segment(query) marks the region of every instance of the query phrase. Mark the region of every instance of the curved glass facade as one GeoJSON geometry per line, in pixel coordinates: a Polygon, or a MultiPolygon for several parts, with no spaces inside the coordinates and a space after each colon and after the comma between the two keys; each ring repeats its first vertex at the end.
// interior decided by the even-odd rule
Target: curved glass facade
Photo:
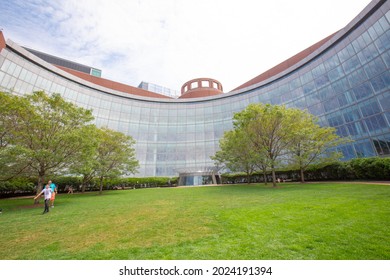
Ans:
{"type": "Polygon", "coordinates": [[[116,91],[92,84],[69,74],[33,56],[25,50],[11,41],[7,41],[7,47],[0,52],[0,90],[11,91],[16,94],[30,93],[36,90],[60,93],[64,98],[88,109],[92,109],[97,126],[105,126],[132,136],[136,141],[136,151],[140,166],[139,173],[134,176],[178,176],[178,169],[193,169],[215,165],[210,158],[218,150],[219,140],[226,130],[232,129],[232,115],[242,110],[251,103],[259,102],[284,105],[304,109],[319,117],[320,125],[336,127],[339,136],[349,136],[355,141],[337,148],[343,152],[345,159],[374,156],[390,156],[390,150],[390,5],[388,1],[373,1],[365,10],[346,27],[337,33],[326,43],[313,53],[288,69],[258,84],[239,90],[210,97],[189,99],[162,99],[137,96],[116,91]]]}

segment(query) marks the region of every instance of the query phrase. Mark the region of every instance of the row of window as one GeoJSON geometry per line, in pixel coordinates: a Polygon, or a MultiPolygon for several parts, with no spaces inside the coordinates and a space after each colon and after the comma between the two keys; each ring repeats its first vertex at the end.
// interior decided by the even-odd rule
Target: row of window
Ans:
{"type": "MultiPolygon", "coordinates": [[[[196,155],[194,156],[190,154],[193,147],[189,146],[185,147],[167,149],[147,146],[147,148],[137,150],[137,156],[141,159],[145,160],[146,164],[151,164],[161,162],[171,165],[180,166],[185,163],[191,164],[200,163],[205,163],[209,162],[209,157],[215,154],[215,149],[212,147],[206,150],[200,147],[196,148],[196,155]]],[[[347,159],[359,157],[366,157],[378,155],[390,155],[390,132],[373,138],[359,140],[339,147],[338,150],[342,151],[347,159]]]]}
{"type": "MultiPolygon", "coordinates": [[[[343,99],[341,97],[345,98],[346,102],[354,100],[358,100],[372,95],[372,90],[369,84],[366,83],[353,90],[354,95],[351,95],[351,92],[344,92],[338,99],[333,98],[331,102],[326,102],[323,104],[326,112],[328,107],[333,108],[337,107],[336,103],[343,99]],[[347,100],[348,97],[351,100],[347,100]]],[[[194,131],[200,134],[205,130],[206,138],[198,137],[199,140],[206,139],[206,140],[211,139],[217,135],[219,137],[224,129],[220,129],[219,132],[213,135],[214,129],[212,129],[212,125],[209,125],[209,129],[204,125],[191,126],[187,125],[182,127],[183,132],[189,133],[188,139],[192,139],[194,131]]],[[[180,110],[171,110],[157,111],[146,108],[133,107],[127,106],[132,109],[132,113],[139,112],[141,115],[141,109],[149,112],[144,114],[142,118],[137,115],[129,114],[127,118],[120,118],[123,120],[131,120],[133,118],[138,121],[148,121],[148,118],[153,118],[152,111],[156,115],[155,119],[157,122],[157,113],[168,112],[168,116],[174,114],[169,112],[173,112],[179,114],[180,110]]],[[[361,122],[358,122],[347,126],[348,130],[339,126],[338,130],[341,136],[352,135],[352,136],[365,134],[367,131],[364,127],[361,122]]],[[[160,128],[158,129],[160,141],[174,141],[181,138],[176,138],[173,134],[180,133],[180,126],[176,127],[164,127],[160,125],[160,128]],[[170,129],[170,133],[165,134],[163,133],[170,129]]],[[[366,120],[366,125],[370,131],[375,131],[379,129],[383,129],[387,127],[387,123],[383,116],[379,115],[366,120]]],[[[204,120],[206,116],[199,113],[210,113],[215,109],[212,107],[207,107],[205,108],[198,108],[194,110],[181,110],[181,113],[185,113],[187,117],[191,117],[196,116],[195,121],[204,120]]],[[[366,117],[380,112],[379,104],[375,101],[374,101],[369,104],[360,104],[363,116],[366,117]]],[[[99,120],[105,120],[102,118],[106,117],[112,119],[115,115],[119,116],[119,112],[116,110],[99,110],[96,115],[99,120]]],[[[113,109],[113,104],[117,104],[118,107],[120,103],[108,102],[99,102],[102,101],[96,98],[92,99],[94,106],[100,105],[104,108],[113,109]]],[[[337,127],[343,123],[341,114],[337,116],[328,118],[329,125],[337,127]]],[[[8,65],[8,71],[24,73],[24,69],[21,70],[16,64],[9,62],[8,65]]],[[[325,100],[330,97],[328,93],[332,91],[328,91],[321,94],[321,92],[317,95],[312,94],[312,96],[317,96],[317,100],[320,101],[321,99],[325,100]]],[[[167,118],[167,122],[171,122],[179,119],[184,123],[188,123],[186,117],[171,116],[170,118],[167,118]]],[[[315,107],[308,107],[312,112],[317,115],[322,112],[319,105],[315,107]]],[[[81,95],[74,91],[72,95],[81,101],[83,96],[85,100],[86,95],[81,95]]],[[[139,140],[144,140],[155,139],[154,137],[146,136],[141,136],[144,134],[140,134],[139,140]]],[[[231,104],[225,104],[214,108],[222,108],[226,109],[231,104]]],[[[211,115],[214,123],[218,115],[211,115]]],[[[6,69],[7,62],[2,64],[2,69],[6,69]]],[[[64,92],[66,87],[56,86],[57,89],[63,89],[64,92]]],[[[115,117],[114,120],[109,121],[113,123],[109,126],[115,126],[115,117]]],[[[158,119],[159,123],[164,119],[161,115],[158,119]]],[[[29,74],[28,77],[34,77],[38,75],[29,74]]],[[[36,80],[44,81],[40,76],[36,80]]],[[[348,119],[347,114],[343,114],[345,118],[348,119]]],[[[387,80],[383,84],[389,84],[387,80]]],[[[384,110],[390,110],[387,106],[384,110]]],[[[226,116],[231,116],[231,114],[226,114],[226,116]]],[[[387,104],[390,102],[386,102],[382,104],[387,104]]],[[[48,82],[45,84],[53,84],[48,82]]],[[[182,136],[183,140],[186,137],[182,136]]],[[[221,111],[217,109],[214,111],[221,111]]],[[[27,73],[31,73],[29,70],[27,73]]],[[[337,89],[337,83],[335,87],[337,89]]]]}

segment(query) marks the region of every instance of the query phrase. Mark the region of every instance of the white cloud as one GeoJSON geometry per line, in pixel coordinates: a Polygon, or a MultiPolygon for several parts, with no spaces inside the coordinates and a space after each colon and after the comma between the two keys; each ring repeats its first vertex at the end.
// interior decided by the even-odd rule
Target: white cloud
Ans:
{"type": "Polygon", "coordinates": [[[4,30],[5,36],[21,44],[62,57],[99,68],[103,70],[103,77],[135,86],[142,80],[179,90],[182,84],[191,79],[199,77],[208,77],[217,79],[223,84],[225,91],[229,91],[345,26],[371,1],[367,0],[354,0],[344,1],[334,0],[320,1],[298,0],[294,1],[284,0],[263,1],[253,0],[230,1],[222,0],[166,0],[162,1],[148,0],[107,1],[99,0],[75,0],[61,1],[37,0],[23,1],[0,1],[0,8],[5,15],[0,21],[0,25],[4,30]]]}

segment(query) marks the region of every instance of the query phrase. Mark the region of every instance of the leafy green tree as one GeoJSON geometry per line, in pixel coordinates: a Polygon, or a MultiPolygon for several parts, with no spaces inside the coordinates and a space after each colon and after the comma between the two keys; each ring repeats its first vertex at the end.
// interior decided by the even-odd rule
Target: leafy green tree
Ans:
{"type": "Polygon", "coordinates": [[[6,128],[7,132],[10,136],[11,142],[14,146],[21,147],[21,156],[27,165],[28,173],[38,175],[38,186],[37,193],[41,190],[46,176],[56,173],[62,173],[66,172],[69,165],[78,159],[80,152],[88,139],[88,135],[85,135],[85,127],[89,122],[93,120],[92,112],[83,108],[78,107],[72,103],[66,101],[58,94],[54,94],[50,96],[41,91],[20,98],[20,101],[15,108],[15,116],[9,123],[6,128]]]}
{"type": "Polygon", "coordinates": [[[79,174],[82,176],[81,183],[81,191],[85,193],[86,186],[91,184],[96,174],[96,170],[99,163],[98,155],[97,150],[99,143],[99,130],[94,124],[89,126],[85,127],[85,135],[88,135],[88,140],[85,144],[80,151],[78,160],[72,163],[69,169],[69,174],[79,174]]]}
{"type": "Polygon", "coordinates": [[[114,131],[107,128],[100,129],[95,126],[91,126],[87,128],[88,130],[88,136],[89,140],[87,144],[83,146],[80,156],[78,161],[73,163],[69,170],[73,174],[80,174],[83,176],[81,186],[84,193],[86,185],[91,183],[96,177],[99,181],[99,185],[100,193],[102,193],[103,187],[103,180],[106,178],[116,178],[121,175],[126,175],[136,172],[139,165],[138,160],[136,160],[134,146],[133,148],[135,142],[132,137],[124,135],[123,133],[114,131]]]}
{"type": "Polygon", "coordinates": [[[101,194],[103,189],[103,182],[104,178],[115,177],[123,175],[135,174],[139,166],[138,160],[136,159],[134,146],[135,142],[131,136],[127,136],[122,133],[111,130],[107,128],[102,128],[97,131],[97,145],[95,157],[92,164],[96,177],[99,178],[100,184],[100,189],[99,193],[101,194]]]}
{"type": "Polygon", "coordinates": [[[25,149],[21,146],[15,143],[13,135],[9,131],[13,129],[17,119],[18,119],[25,113],[23,109],[26,105],[24,100],[18,96],[3,92],[0,92],[0,181],[6,181],[16,176],[21,175],[28,169],[28,164],[24,156],[25,149]]]}
{"type": "Polygon", "coordinates": [[[270,165],[272,176],[273,186],[276,187],[276,181],[275,168],[283,159],[287,154],[289,146],[293,143],[295,135],[299,131],[300,123],[295,121],[302,111],[298,109],[287,109],[283,106],[273,106],[269,104],[251,104],[243,111],[235,114],[233,119],[236,127],[243,129],[251,141],[256,152],[264,158],[263,162],[270,165]]]}
{"type": "Polygon", "coordinates": [[[334,127],[322,127],[318,125],[316,117],[303,110],[301,115],[297,116],[296,122],[300,123],[300,128],[295,135],[295,139],[288,148],[291,153],[290,160],[292,167],[297,167],[300,171],[300,178],[302,183],[305,182],[304,173],[309,166],[313,164],[318,165],[316,166],[326,165],[338,160],[342,157],[342,154],[331,149],[332,148],[350,141],[348,138],[340,138],[336,133],[334,127]]]}
{"type": "Polygon", "coordinates": [[[242,130],[236,129],[229,131],[225,132],[223,137],[219,140],[220,149],[215,155],[211,157],[218,165],[223,165],[230,170],[234,172],[245,172],[247,175],[247,181],[249,185],[251,176],[256,169],[257,159],[256,160],[257,155],[254,150],[252,146],[252,142],[248,138],[242,130]]]}

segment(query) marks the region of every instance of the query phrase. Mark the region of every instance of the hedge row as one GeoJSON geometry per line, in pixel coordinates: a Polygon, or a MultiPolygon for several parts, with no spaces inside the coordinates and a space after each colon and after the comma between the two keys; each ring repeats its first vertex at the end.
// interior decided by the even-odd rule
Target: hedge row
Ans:
{"type": "Polygon", "coordinates": [[[31,179],[27,178],[19,178],[15,179],[6,181],[0,181],[0,197],[14,196],[28,194],[34,193],[35,189],[35,188],[34,184],[31,179]]]}
{"type": "MultiPolygon", "coordinates": [[[[344,162],[337,162],[324,167],[319,167],[313,166],[305,172],[305,181],[312,181],[339,180],[390,180],[390,158],[381,158],[376,157],[372,158],[359,158],[344,162]]],[[[160,177],[150,177],[146,178],[122,178],[108,179],[104,180],[104,190],[115,189],[130,189],[143,188],[166,187],[176,186],[178,178],[160,177]]],[[[33,195],[36,191],[36,179],[30,178],[18,178],[12,180],[0,182],[0,197],[6,197],[22,195],[33,195]]],[[[80,191],[81,177],[76,177],[62,176],[64,177],[51,178],[58,187],[59,192],[63,192],[67,191],[67,187],[71,186],[76,191],[80,191]]],[[[299,170],[284,170],[276,172],[277,177],[283,180],[300,181],[299,170]]],[[[222,183],[243,183],[247,182],[247,178],[245,174],[224,174],[222,177],[222,183]]],[[[86,187],[86,191],[94,191],[99,190],[99,182],[95,180],[86,187]]],[[[251,178],[251,182],[263,182],[263,174],[254,174],[251,178]]],[[[267,174],[267,181],[271,181],[271,175],[267,174]]]]}
{"type": "MultiPolygon", "coordinates": [[[[322,167],[311,166],[305,173],[305,181],[315,181],[338,180],[390,180],[390,158],[384,158],[374,157],[372,158],[358,158],[343,162],[338,162],[322,167]]],[[[299,170],[280,170],[276,172],[276,177],[283,180],[300,181],[300,174],[299,170]]],[[[247,182],[246,174],[224,174],[222,177],[224,183],[242,183],[247,182]]],[[[251,176],[251,182],[263,182],[264,180],[262,174],[257,173],[251,176]]],[[[271,182],[271,174],[267,174],[267,181],[271,182]]]]}
{"type": "MultiPolygon", "coordinates": [[[[104,190],[117,189],[136,189],[141,188],[164,187],[171,187],[176,186],[178,178],[158,177],[149,177],[145,178],[126,178],[104,179],[104,190]]],[[[35,194],[37,187],[36,179],[28,178],[19,178],[6,181],[0,181],[0,198],[25,195],[31,195],[35,194]]],[[[59,192],[67,192],[68,188],[72,187],[74,191],[81,191],[81,177],[62,176],[64,177],[52,177],[51,179],[57,186],[59,192]]],[[[99,190],[99,183],[97,180],[93,180],[85,189],[87,191],[95,191],[99,190]]]]}

